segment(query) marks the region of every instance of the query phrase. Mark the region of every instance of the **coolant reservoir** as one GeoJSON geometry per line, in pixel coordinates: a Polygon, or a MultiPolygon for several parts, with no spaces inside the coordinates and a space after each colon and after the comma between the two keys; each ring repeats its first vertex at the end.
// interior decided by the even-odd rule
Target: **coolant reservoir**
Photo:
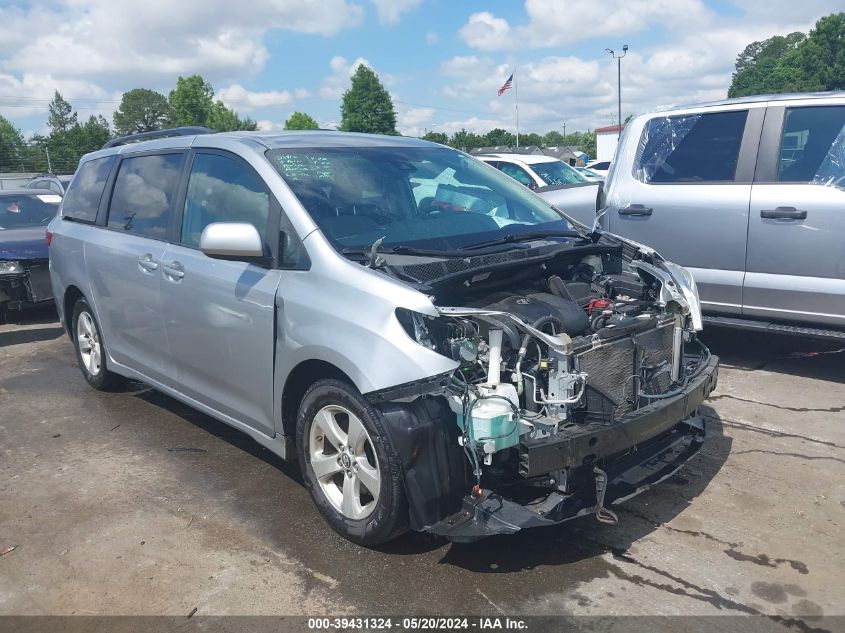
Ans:
{"type": "Polygon", "coordinates": [[[507,383],[501,383],[493,386],[481,385],[477,387],[481,397],[475,398],[471,396],[468,429],[464,417],[460,398],[450,399],[450,404],[456,414],[458,426],[467,433],[471,442],[481,444],[484,452],[489,454],[518,445],[519,439],[519,420],[514,414],[514,406],[518,412],[518,395],[515,385],[507,383]]]}

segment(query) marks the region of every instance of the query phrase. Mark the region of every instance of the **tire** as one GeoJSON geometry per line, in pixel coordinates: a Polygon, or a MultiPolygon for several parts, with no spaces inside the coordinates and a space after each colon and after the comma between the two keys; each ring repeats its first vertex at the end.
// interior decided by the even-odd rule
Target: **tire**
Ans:
{"type": "Polygon", "coordinates": [[[74,304],[71,333],[75,348],[78,365],[88,383],[94,388],[101,391],[111,391],[124,383],[124,378],[107,369],[107,355],[103,344],[99,326],[93,311],[85,299],[80,299],[74,304]]]}
{"type": "Polygon", "coordinates": [[[402,476],[401,461],[386,432],[380,414],[353,386],[339,380],[327,379],[317,382],[309,388],[301,402],[297,419],[296,440],[298,456],[303,479],[318,509],[332,528],[342,536],[357,544],[370,547],[391,540],[407,530],[408,512],[402,476]]]}

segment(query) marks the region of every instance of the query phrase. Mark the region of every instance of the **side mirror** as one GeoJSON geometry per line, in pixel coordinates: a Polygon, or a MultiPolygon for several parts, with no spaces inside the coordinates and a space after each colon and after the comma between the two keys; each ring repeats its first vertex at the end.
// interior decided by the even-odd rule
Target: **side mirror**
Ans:
{"type": "Polygon", "coordinates": [[[264,255],[260,234],[253,224],[246,223],[224,222],[216,222],[206,226],[201,235],[199,242],[199,248],[206,255],[214,258],[241,259],[258,258],[264,255]]]}

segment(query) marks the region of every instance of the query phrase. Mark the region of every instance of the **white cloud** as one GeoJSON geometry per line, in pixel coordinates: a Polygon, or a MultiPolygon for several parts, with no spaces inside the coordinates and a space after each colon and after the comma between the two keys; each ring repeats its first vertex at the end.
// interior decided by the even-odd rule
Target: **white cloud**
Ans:
{"type": "Polygon", "coordinates": [[[258,130],[264,132],[275,132],[284,130],[284,122],[275,122],[270,120],[264,119],[256,121],[258,130]]]}
{"type": "Polygon", "coordinates": [[[438,44],[440,40],[439,35],[435,32],[426,32],[425,38],[427,45],[434,45],[438,44]]]}
{"type": "MultiPolygon", "coordinates": [[[[350,80],[359,66],[363,65],[375,71],[371,63],[365,58],[359,57],[350,63],[345,57],[337,55],[332,58],[329,64],[331,72],[323,81],[319,90],[319,96],[325,99],[340,99],[351,84],[350,80]]],[[[377,73],[381,83],[385,86],[392,86],[397,82],[392,75],[385,73],[377,73]]]]}
{"type": "Polygon", "coordinates": [[[290,92],[286,90],[280,91],[272,91],[260,92],[249,91],[239,84],[235,84],[217,91],[216,96],[227,106],[236,110],[243,111],[250,111],[259,108],[286,105],[292,102],[293,98],[290,92]]]}
{"type": "MultiPolygon", "coordinates": [[[[426,126],[422,125],[433,120],[435,112],[434,108],[428,107],[410,107],[402,108],[400,102],[400,108],[397,117],[397,129],[402,135],[409,136],[420,136],[424,134],[426,126]]],[[[399,103],[399,100],[394,97],[394,104],[399,103]]]]}
{"type": "Polygon", "coordinates": [[[653,25],[669,28],[685,27],[698,29],[711,18],[711,13],[705,6],[703,0],[607,0],[601,3],[584,3],[567,0],[525,0],[528,22],[514,27],[506,20],[486,11],[472,14],[459,33],[470,47],[486,51],[543,48],[570,45],[575,42],[598,37],[630,35],[653,25]]]}
{"type": "Polygon", "coordinates": [[[376,9],[380,22],[385,25],[395,25],[400,21],[402,14],[414,10],[421,4],[422,0],[370,0],[376,9]]]}
{"type": "Polygon", "coordinates": [[[0,47],[0,70],[18,73],[41,72],[48,67],[55,76],[84,77],[89,80],[99,79],[153,81],[157,78],[171,82],[175,75],[199,73],[212,80],[259,71],[270,56],[262,41],[267,30],[278,29],[329,36],[360,23],[364,11],[346,0],[324,0],[306,3],[293,0],[253,0],[245,10],[234,10],[229,0],[148,0],[143,3],[117,2],[110,0],[66,0],[62,2],[25,10],[17,7],[0,7],[0,22],[5,28],[0,47]]]}
{"type": "Polygon", "coordinates": [[[19,78],[10,74],[0,73],[0,115],[15,120],[46,111],[49,102],[54,96],[55,91],[59,91],[78,113],[81,121],[92,115],[104,115],[109,121],[120,100],[120,93],[111,93],[90,82],[74,79],[56,79],[48,74],[26,73],[19,78]]]}
{"type": "Polygon", "coordinates": [[[350,86],[350,79],[360,64],[371,68],[369,61],[362,57],[357,58],[353,62],[348,63],[346,58],[339,56],[334,56],[330,61],[329,65],[332,73],[324,79],[319,91],[320,98],[329,99],[339,99],[350,86]]]}

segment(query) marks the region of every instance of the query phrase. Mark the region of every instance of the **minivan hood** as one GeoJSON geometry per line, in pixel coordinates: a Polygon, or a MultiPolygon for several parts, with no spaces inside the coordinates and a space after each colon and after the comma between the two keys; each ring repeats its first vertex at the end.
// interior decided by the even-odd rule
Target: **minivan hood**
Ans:
{"type": "Polygon", "coordinates": [[[48,248],[46,238],[46,229],[42,226],[0,230],[0,259],[10,260],[48,259],[48,248]]]}

